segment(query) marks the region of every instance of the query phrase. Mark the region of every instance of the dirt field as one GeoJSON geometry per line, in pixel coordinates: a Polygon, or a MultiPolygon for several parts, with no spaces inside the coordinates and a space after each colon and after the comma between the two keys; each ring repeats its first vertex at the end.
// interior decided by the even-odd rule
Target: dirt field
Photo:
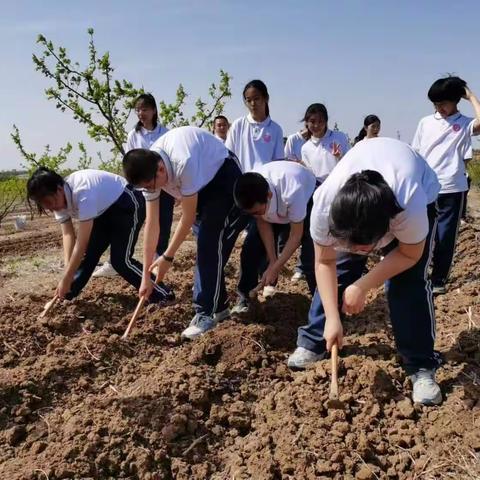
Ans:
{"type": "MultiPolygon", "coordinates": [[[[52,292],[61,267],[60,237],[50,219],[37,224],[30,231],[0,236],[0,479],[162,479],[263,480],[332,478],[341,479],[480,479],[480,228],[473,223],[462,227],[450,291],[436,300],[437,324],[437,346],[447,362],[437,373],[445,399],[441,406],[428,408],[410,403],[411,387],[397,361],[382,290],[373,295],[365,312],[346,322],[346,345],[341,358],[340,391],[345,410],[328,410],[329,361],[323,361],[304,372],[289,372],[284,361],[295,346],[297,327],[305,323],[309,304],[306,285],[294,287],[287,281],[292,271],[284,274],[277,296],[256,306],[250,319],[227,321],[194,343],[181,342],[180,333],[192,317],[191,293],[194,252],[192,242],[184,248],[168,281],[176,286],[177,304],[161,309],[149,306],[126,342],[120,339],[137,301],[134,291],[118,279],[93,279],[77,300],[58,306],[46,321],[36,319],[52,292]]],[[[228,268],[230,292],[234,295],[239,249],[228,268]]]]}

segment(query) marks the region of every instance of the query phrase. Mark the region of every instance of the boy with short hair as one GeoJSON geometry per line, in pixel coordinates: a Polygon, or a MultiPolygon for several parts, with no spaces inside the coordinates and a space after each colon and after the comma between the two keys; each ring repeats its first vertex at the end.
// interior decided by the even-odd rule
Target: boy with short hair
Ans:
{"type": "MultiPolygon", "coordinates": [[[[257,286],[260,273],[261,277],[260,286],[274,285],[283,266],[301,244],[306,256],[312,257],[308,265],[313,265],[313,244],[309,234],[309,218],[316,181],[313,173],[301,165],[290,161],[278,161],[268,163],[260,167],[257,172],[245,173],[236,183],[234,192],[235,202],[240,209],[255,217],[257,221],[250,226],[241,253],[241,275],[238,287],[239,297],[237,304],[232,311],[243,314],[249,310],[249,292],[257,286]],[[290,232],[281,254],[277,255],[277,244],[279,235],[290,232]]],[[[315,287],[313,268],[305,273],[312,293],[315,287]]]]}
{"type": "Polygon", "coordinates": [[[465,193],[468,189],[465,161],[471,140],[471,136],[480,134],[480,102],[467,86],[466,82],[460,78],[451,76],[437,80],[433,83],[428,92],[428,96],[435,108],[435,113],[421,119],[419,123],[411,146],[422,155],[437,175],[441,188],[437,201],[438,215],[438,229],[433,257],[431,278],[435,295],[445,293],[448,277],[454,256],[458,227],[460,222],[465,193]],[[475,111],[475,118],[466,117],[458,111],[458,104],[462,98],[470,101],[475,111]]]}

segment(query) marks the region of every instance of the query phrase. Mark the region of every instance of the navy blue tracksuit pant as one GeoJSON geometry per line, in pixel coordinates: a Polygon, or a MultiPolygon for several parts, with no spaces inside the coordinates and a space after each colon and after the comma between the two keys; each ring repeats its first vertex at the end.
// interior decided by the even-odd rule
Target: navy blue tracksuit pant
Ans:
{"type": "Polygon", "coordinates": [[[165,191],[161,189],[160,200],[160,233],[156,249],[156,253],[160,256],[165,252],[168,246],[173,220],[173,214],[175,201],[174,197],[169,194],[165,191]]]}
{"type": "Polygon", "coordinates": [[[194,304],[196,313],[211,316],[226,309],[228,305],[224,274],[224,269],[239,234],[245,227],[249,218],[234,204],[233,191],[235,182],[242,174],[236,157],[231,153],[215,176],[198,194],[197,217],[193,228],[197,243],[197,258],[194,276],[194,304]]]}
{"type": "MultiPolygon", "coordinates": [[[[248,226],[248,232],[243,245],[241,255],[241,270],[238,288],[239,294],[246,298],[249,298],[249,292],[257,286],[259,279],[265,271],[268,265],[268,261],[265,248],[261,238],[255,220],[248,226]]],[[[314,264],[314,251],[313,242],[310,235],[310,215],[314,200],[310,199],[307,208],[307,214],[304,220],[303,233],[301,241],[301,250],[306,260],[304,263],[305,273],[309,288],[312,296],[316,285],[313,266],[314,264]]],[[[273,229],[275,244],[278,249],[286,244],[290,229],[290,224],[271,224],[273,229]]]]}
{"type": "MultiPolygon", "coordinates": [[[[431,259],[437,224],[435,204],[429,204],[428,209],[430,230],[426,239],[424,252],[420,260],[412,267],[387,281],[385,287],[396,345],[403,361],[403,366],[409,375],[422,368],[435,368],[440,364],[439,355],[434,351],[435,329],[435,317],[431,284],[428,278],[428,270],[431,259]]],[[[309,324],[299,328],[298,333],[297,345],[317,353],[325,352],[326,345],[323,336],[326,317],[318,291],[316,289],[309,313],[309,324]]],[[[337,261],[338,295],[340,309],[343,293],[346,288],[360,278],[364,272],[368,256],[356,255],[347,253],[338,256],[337,261]]],[[[396,240],[388,245],[382,253],[386,254],[398,245],[396,240]]]]}
{"type": "Polygon", "coordinates": [[[438,227],[435,239],[435,245],[433,254],[431,280],[433,286],[444,286],[447,282],[453,260],[455,250],[458,231],[465,198],[465,192],[457,192],[455,193],[439,194],[437,201],[438,215],[438,227]]]}
{"type": "MultiPolygon", "coordinates": [[[[79,267],[74,276],[71,289],[66,298],[71,300],[79,294],[90,278],[102,254],[110,245],[110,261],[113,267],[124,279],[138,290],[141,285],[143,265],[133,258],[134,249],[141,228],[145,219],[145,202],[141,193],[134,190],[128,185],[121,196],[104,212],[94,220],[92,231],[85,255],[79,267]]],[[[155,286],[149,300],[155,302],[174,299],[174,295],[165,285],[161,284],[155,286]]]]}

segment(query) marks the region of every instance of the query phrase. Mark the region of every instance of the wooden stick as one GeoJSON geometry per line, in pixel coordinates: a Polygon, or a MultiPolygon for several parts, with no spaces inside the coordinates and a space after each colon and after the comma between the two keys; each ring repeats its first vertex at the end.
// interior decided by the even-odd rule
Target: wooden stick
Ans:
{"type": "Polygon", "coordinates": [[[329,398],[332,400],[338,400],[338,346],[336,342],[332,347],[331,354],[331,365],[332,369],[331,378],[331,382],[329,398]]]}
{"type": "Polygon", "coordinates": [[[49,312],[58,300],[58,295],[55,295],[50,301],[45,304],[44,309],[40,315],[39,314],[39,318],[44,318],[49,312]]]}
{"type": "Polygon", "coordinates": [[[146,296],[142,296],[139,301],[137,305],[130,321],[125,332],[121,338],[126,339],[130,332],[130,331],[138,317],[143,306],[146,300],[146,296]]]}

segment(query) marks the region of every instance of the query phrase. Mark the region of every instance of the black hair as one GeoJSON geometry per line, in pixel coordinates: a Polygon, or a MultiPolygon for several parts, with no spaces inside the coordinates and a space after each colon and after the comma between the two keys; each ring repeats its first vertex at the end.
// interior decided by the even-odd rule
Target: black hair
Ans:
{"type": "Polygon", "coordinates": [[[329,232],[333,237],[350,245],[369,245],[377,243],[389,230],[390,220],[403,210],[397,201],[392,190],[379,172],[371,170],[364,170],[351,176],[338,192],[331,205],[329,219],[329,232]]]}
{"type": "Polygon", "coordinates": [[[159,160],[161,160],[161,156],[156,152],[146,149],[132,149],[124,155],[122,162],[125,177],[129,183],[135,186],[143,182],[147,182],[155,178],[159,160]]]}
{"type": "Polygon", "coordinates": [[[449,76],[437,80],[433,83],[428,92],[428,97],[432,103],[436,103],[444,101],[451,101],[457,104],[465,94],[465,88],[468,84],[463,80],[456,76],[449,76]]]}
{"type": "Polygon", "coordinates": [[[46,196],[55,194],[58,190],[58,188],[63,186],[65,182],[61,175],[50,169],[42,166],[36,169],[27,181],[27,199],[30,206],[31,206],[31,202],[34,202],[40,214],[45,213],[45,209],[41,206],[41,202],[46,196]]]}
{"type": "MultiPolygon", "coordinates": [[[[158,121],[158,111],[155,99],[152,94],[148,93],[140,94],[135,101],[135,108],[140,102],[146,106],[155,109],[155,114],[152,120],[153,124],[153,128],[156,128],[158,121]]],[[[135,124],[135,131],[139,131],[144,126],[140,120],[135,124]]]]}
{"type": "MultiPolygon", "coordinates": [[[[328,125],[328,113],[327,109],[324,104],[318,103],[314,103],[309,106],[306,111],[302,120],[300,121],[307,122],[310,116],[317,114],[321,116],[325,121],[328,125]]],[[[310,137],[312,135],[310,131],[306,125],[310,137]]]]}
{"type": "Polygon", "coordinates": [[[254,207],[256,203],[265,204],[268,202],[269,185],[265,178],[261,174],[254,172],[249,172],[244,174],[236,180],[234,187],[234,192],[233,192],[235,204],[242,210],[249,210],[254,207]]]}
{"type": "Polygon", "coordinates": [[[212,131],[214,131],[215,124],[216,120],[218,120],[222,119],[226,121],[228,126],[229,124],[229,122],[226,116],[222,115],[216,115],[218,116],[214,117],[212,124],[212,131]]]}
{"type": "Polygon", "coordinates": [[[357,136],[354,140],[354,144],[355,144],[362,140],[366,137],[367,133],[367,127],[372,124],[376,122],[381,123],[380,119],[377,115],[371,114],[365,117],[362,128],[357,136]]]}
{"type": "Polygon", "coordinates": [[[242,94],[244,101],[245,99],[246,92],[249,88],[253,88],[259,91],[260,93],[265,99],[266,100],[265,113],[267,117],[270,115],[269,106],[268,101],[269,103],[269,95],[267,87],[263,81],[256,79],[251,81],[246,84],[243,90],[243,94],[242,94]]]}

